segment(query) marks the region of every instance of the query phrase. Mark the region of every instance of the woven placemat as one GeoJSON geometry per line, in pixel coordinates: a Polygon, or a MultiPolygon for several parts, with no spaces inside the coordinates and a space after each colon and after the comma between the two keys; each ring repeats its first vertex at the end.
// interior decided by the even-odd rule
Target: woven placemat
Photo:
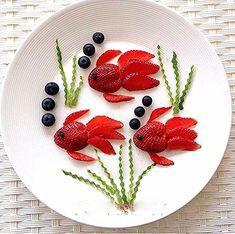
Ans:
{"type": "MultiPolygon", "coordinates": [[[[233,123],[232,130],[228,146],[223,160],[219,168],[213,178],[202,192],[191,202],[177,212],[159,221],[141,227],[126,229],[109,229],[97,228],[77,223],[61,216],[50,209],[34,197],[23,184],[15,173],[4,150],[3,142],[0,138],[0,233],[112,233],[209,233],[213,233],[226,232],[235,233],[235,0],[159,0],[159,2],[175,10],[195,24],[207,37],[215,48],[225,68],[230,85],[233,99],[233,123]]],[[[39,22],[52,14],[56,11],[73,2],[72,0],[0,0],[0,83],[3,80],[8,66],[12,59],[16,50],[24,40],[27,34],[38,25],[39,22]]]]}

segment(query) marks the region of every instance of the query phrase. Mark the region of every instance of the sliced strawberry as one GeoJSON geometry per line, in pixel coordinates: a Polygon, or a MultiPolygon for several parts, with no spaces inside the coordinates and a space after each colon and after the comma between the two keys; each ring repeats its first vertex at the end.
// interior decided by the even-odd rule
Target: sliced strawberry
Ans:
{"type": "Polygon", "coordinates": [[[142,75],[137,73],[133,73],[129,75],[123,80],[123,82],[122,87],[128,90],[129,91],[145,90],[148,89],[158,86],[160,82],[157,80],[150,77],[146,75],[142,75]]]}
{"type": "Polygon", "coordinates": [[[87,110],[83,110],[72,113],[66,118],[64,123],[62,124],[64,125],[68,124],[74,121],[79,118],[85,114],[90,110],[88,108],[87,110]]]}
{"type": "Polygon", "coordinates": [[[123,102],[132,100],[133,99],[135,98],[131,96],[121,95],[117,95],[108,93],[104,93],[103,95],[104,97],[108,102],[115,103],[123,102]]]}
{"type": "Polygon", "coordinates": [[[115,130],[115,129],[110,127],[104,126],[99,126],[101,127],[97,127],[93,129],[89,132],[89,138],[96,137],[94,136],[99,136],[106,139],[115,139],[122,140],[126,138],[120,133],[116,131],[115,130]]]}
{"type": "Polygon", "coordinates": [[[153,162],[154,162],[159,165],[166,166],[174,165],[174,162],[162,156],[160,156],[155,153],[150,152],[149,154],[153,162]]]}
{"type": "Polygon", "coordinates": [[[111,127],[115,129],[121,128],[123,127],[123,123],[119,121],[112,119],[106,116],[97,116],[95,117],[88,122],[87,125],[88,130],[91,130],[95,128],[96,127],[100,126],[104,126],[111,127]]]}
{"type": "Polygon", "coordinates": [[[194,130],[186,128],[181,128],[181,127],[179,128],[175,128],[171,130],[170,129],[167,133],[167,136],[168,138],[172,138],[178,136],[189,139],[193,140],[194,139],[197,137],[197,133],[194,130]]]}
{"type": "Polygon", "coordinates": [[[159,66],[153,63],[139,60],[130,60],[122,70],[120,71],[122,79],[123,79],[128,75],[132,73],[138,73],[144,75],[154,74],[158,72],[159,70],[159,66]]]}
{"type": "Polygon", "coordinates": [[[110,142],[107,140],[103,138],[99,137],[95,137],[88,139],[88,144],[90,144],[99,149],[104,153],[109,155],[116,154],[110,142]]]}
{"type": "Polygon", "coordinates": [[[120,75],[119,67],[117,65],[111,64],[106,64],[95,67],[92,71],[91,71],[88,77],[88,82],[91,88],[92,88],[98,91],[103,92],[111,93],[115,92],[121,88],[122,82],[120,75]]]}
{"type": "Polygon", "coordinates": [[[128,51],[124,53],[119,57],[118,62],[118,63],[120,67],[124,67],[130,60],[134,59],[144,61],[148,61],[156,56],[154,56],[154,55],[148,52],[139,50],[131,50],[129,51],[128,51]]]}
{"type": "Polygon", "coordinates": [[[73,151],[67,151],[67,152],[73,159],[83,161],[94,161],[95,159],[82,153],[73,151]]]}
{"type": "Polygon", "coordinates": [[[181,150],[194,151],[202,147],[201,146],[193,140],[184,138],[182,137],[177,137],[179,136],[175,137],[174,137],[168,140],[167,145],[167,150],[181,150]]]}
{"type": "Polygon", "coordinates": [[[148,123],[154,120],[159,117],[172,108],[171,105],[170,107],[166,107],[158,108],[152,111],[152,112],[148,121],[148,123]]]}
{"type": "Polygon", "coordinates": [[[197,121],[195,119],[191,118],[174,117],[170,119],[165,123],[166,127],[167,131],[168,131],[174,128],[178,128],[180,127],[184,128],[188,128],[193,126],[197,124],[197,121]]]}
{"type": "Polygon", "coordinates": [[[97,59],[96,66],[102,65],[109,62],[113,59],[118,56],[122,53],[120,50],[108,50],[105,52],[97,59]]]}

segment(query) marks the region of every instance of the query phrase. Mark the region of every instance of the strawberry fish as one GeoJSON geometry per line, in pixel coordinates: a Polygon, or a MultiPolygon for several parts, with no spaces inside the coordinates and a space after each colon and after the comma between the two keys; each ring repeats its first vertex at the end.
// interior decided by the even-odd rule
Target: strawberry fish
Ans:
{"type": "Polygon", "coordinates": [[[114,94],[113,93],[119,90],[121,87],[129,91],[134,91],[150,89],[155,87],[159,85],[160,81],[148,76],[156,73],[159,71],[159,66],[149,61],[150,60],[155,57],[154,55],[145,51],[137,50],[131,50],[124,53],[120,56],[118,60],[117,65],[109,63],[112,59],[120,55],[122,51],[116,50],[108,50],[99,57],[96,63],[96,67],[91,71],[88,77],[88,82],[91,88],[103,93],[105,99],[110,102],[118,102],[129,101],[133,99],[133,97],[114,94]]]}
{"type": "Polygon", "coordinates": [[[54,142],[60,147],[66,150],[69,155],[73,158],[77,160],[86,161],[91,161],[95,160],[95,159],[80,152],[75,152],[81,150],[87,146],[91,145],[99,149],[104,153],[109,155],[116,154],[111,143],[110,144],[109,139],[122,140],[126,138],[120,133],[116,130],[123,127],[123,123],[119,121],[110,118],[106,116],[97,116],[91,119],[86,125],[76,120],[88,112],[90,110],[82,110],[71,114],[65,119],[64,126],[57,131],[54,136],[54,142]]]}
{"type": "Polygon", "coordinates": [[[170,119],[164,124],[155,120],[160,116],[171,109],[171,107],[164,107],[162,108],[158,108],[153,111],[148,122],[134,134],[133,139],[135,145],[140,149],[147,152],[155,163],[160,165],[167,166],[173,165],[174,163],[173,161],[168,159],[164,157],[157,154],[166,150],[175,150],[194,151],[202,147],[198,143],[194,141],[197,137],[197,133],[190,128],[196,125],[197,123],[196,119],[190,118],[174,117],[170,119]]]}

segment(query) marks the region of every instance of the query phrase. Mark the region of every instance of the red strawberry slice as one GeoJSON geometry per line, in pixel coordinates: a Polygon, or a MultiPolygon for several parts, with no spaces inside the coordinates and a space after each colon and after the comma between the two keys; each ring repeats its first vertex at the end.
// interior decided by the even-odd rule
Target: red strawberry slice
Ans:
{"type": "Polygon", "coordinates": [[[154,79],[146,75],[144,75],[136,73],[131,73],[133,74],[128,75],[123,81],[122,87],[128,90],[129,91],[145,90],[148,89],[158,86],[160,84],[159,80],[154,79]]]}
{"type": "Polygon", "coordinates": [[[91,130],[99,126],[102,126],[111,127],[115,129],[121,128],[123,127],[123,123],[119,121],[112,119],[106,116],[96,116],[87,123],[87,129],[90,130],[91,130]]]}
{"type": "Polygon", "coordinates": [[[113,139],[122,140],[126,138],[120,133],[116,131],[115,130],[114,128],[103,126],[99,126],[101,127],[97,127],[93,129],[89,132],[89,138],[96,137],[94,136],[99,136],[106,139],[113,139]]]}
{"type": "Polygon", "coordinates": [[[107,140],[103,138],[99,137],[95,137],[88,139],[88,144],[90,144],[99,149],[104,153],[109,155],[116,154],[110,142],[107,140]]]}
{"type": "Polygon", "coordinates": [[[174,117],[170,119],[165,123],[167,131],[171,130],[172,129],[181,127],[184,128],[188,128],[193,126],[197,124],[197,121],[195,119],[191,118],[174,117]]]}
{"type": "Polygon", "coordinates": [[[68,124],[74,121],[79,118],[85,114],[90,110],[88,108],[87,110],[83,110],[71,113],[65,120],[66,121],[62,124],[64,125],[68,124]]]}
{"type": "Polygon", "coordinates": [[[148,121],[148,123],[154,120],[159,117],[172,108],[171,105],[170,107],[166,107],[158,108],[152,111],[152,112],[148,121]]]}
{"type": "Polygon", "coordinates": [[[113,59],[118,56],[122,53],[120,50],[108,50],[105,52],[97,59],[96,66],[102,65],[109,62],[113,59]]]}
{"type": "Polygon", "coordinates": [[[108,102],[115,103],[123,102],[132,100],[133,99],[135,98],[131,96],[121,95],[117,95],[108,93],[104,93],[103,95],[104,97],[108,102]]]}
{"type": "Polygon", "coordinates": [[[162,156],[160,156],[155,153],[150,152],[149,154],[153,162],[155,162],[155,163],[163,166],[167,166],[174,165],[174,162],[162,156]]]}
{"type": "Polygon", "coordinates": [[[124,68],[120,71],[122,79],[123,79],[128,75],[132,73],[138,73],[144,75],[154,74],[158,72],[159,70],[159,66],[153,63],[139,60],[132,60],[128,62],[124,68]]]}
{"type": "Polygon", "coordinates": [[[103,64],[105,65],[98,66],[91,71],[88,78],[88,82],[91,88],[92,88],[98,91],[103,92],[111,93],[115,92],[120,89],[122,81],[121,80],[120,75],[119,68],[117,65],[111,64],[103,64]]]}
{"type": "Polygon", "coordinates": [[[83,161],[94,161],[95,159],[82,153],[73,151],[67,151],[67,152],[73,159],[83,161]]]}
{"type": "Polygon", "coordinates": [[[194,140],[188,139],[181,137],[174,137],[170,139],[169,139],[167,143],[167,150],[181,150],[194,151],[202,147],[201,146],[196,142],[194,140]]]}
{"type": "Polygon", "coordinates": [[[134,59],[144,61],[148,61],[156,56],[154,56],[154,55],[148,52],[139,50],[131,50],[129,51],[128,51],[124,53],[119,57],[118,62],[118,63],[120,67],[124,67],[130,60],[134,59]]]}
{"type": "Polygon", "coordinates": [[[189,139],[193,140],[194,139],[197,137],[197,133],[194,130],[186,128],[181,128],[181,127],[179,128],[175,128],[171,130],[170,129],[167,133],[167,136],[168,138],[172,138],[178,136],[189,139]]]}

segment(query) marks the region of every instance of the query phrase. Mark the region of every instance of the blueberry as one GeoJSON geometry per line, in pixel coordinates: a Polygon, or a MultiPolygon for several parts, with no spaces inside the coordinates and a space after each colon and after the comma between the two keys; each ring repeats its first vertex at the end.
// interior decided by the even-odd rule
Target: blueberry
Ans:
{"type": "Polygon", "coordinates": [[[147,107],[151,105],[152,103],[152,98],[149,96],[144,96],[142,100],[142,104],[147,107]]]}
{"type": "Polygon", "coordinates": [[[55,101],[53,99],[49,98],[45,98],[42,102],[42,108],[47,111],[49,111],[53,109],[54,109],[55,105],[55,101]]]}
{"type": "Polygon", "coordinates": [[[89,67],[91,63],[90,59],[86,56],[83,56],[78,59],[78,64],[80,67],[85,69],[89,67]]]}
{"type": "Polygon", "coordinates": [[[54,82],[50,82],[46,84],[45,88],[45,92],[49,95],[55,95],[59,92],[59,88],[58,84],[57,84],[54,82]]]}
{"type": "Polygon", "coordinates": [[[134,113],[137,117],[142,117],[145,113],[145,109],[141,106],[139,106],[135,108],[134,113]]]}
{"type": "Polygon", "coordinates": [[[83,50],[84,54],[88,56],[92,56],[95,52],[95,48],[93,44],[88,43],[84,45],[83,50]]]}
{"type": "Polygon", "coordinates": [[[97,32],[93,34],[93,41],[98,44],[101,44],[104,40],[104,36],[101,32],[97,32]]]}
{"type": "Polygon", "coordinates": [[[131,128],[136,130],[137,129],[140,127],[140,121],[136,118],[134,118],[130,120],[129,125],[131,128]]]}
{"type": "Polygon", "coordinates": [[[48,127],[53,125],[55,122],[55,116],[54,115],[50,113],[47,113],[43,115],[41,120],[44,125],[48,127]]]}

